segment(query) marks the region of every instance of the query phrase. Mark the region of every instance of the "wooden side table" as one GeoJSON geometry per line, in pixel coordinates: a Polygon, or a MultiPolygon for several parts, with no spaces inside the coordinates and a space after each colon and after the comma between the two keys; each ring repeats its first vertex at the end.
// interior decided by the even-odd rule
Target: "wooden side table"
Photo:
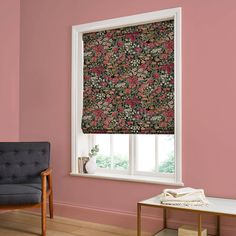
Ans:
{"type": "Polygon", "coordinates": [[[180,206],[168,205],[164,205],[160,203],[160,195],[148,199],[144,200],[137,203],[137,236],[141,236],[141,212],[143,206],[150,207],[155,207],[163,209],[163,229],[155,234],[154,236],[177,236],[178,234],[177,230],[169,229],[167,227],[167,213],[168,209],[185,211],[192,212],[198,214],[198,236],[201,236],[202,226],[202,214],[211,214],[216,215],[217,219],[216,224],[217,229],[215,235],[220,236],[220,222],[221,216],[231,216],[236,217],[236,200],[219,198],[207,197],[209,204],[208,206],[180,206]]]}

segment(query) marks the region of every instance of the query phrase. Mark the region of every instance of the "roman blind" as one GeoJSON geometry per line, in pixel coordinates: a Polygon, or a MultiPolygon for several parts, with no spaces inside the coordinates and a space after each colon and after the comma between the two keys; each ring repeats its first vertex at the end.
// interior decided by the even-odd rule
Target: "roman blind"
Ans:
{"type": "Polygon", "coordinates": [[[167,20],[165,21],[157,22],[121,28],[88,33],[83,34],[84,52],[84,63],[83,74],[84,78],[83,87],[83,105],[82,128],[84,133],[131,133],[150,134],[174,134],[174,24],[174,20],[167,20]]]}

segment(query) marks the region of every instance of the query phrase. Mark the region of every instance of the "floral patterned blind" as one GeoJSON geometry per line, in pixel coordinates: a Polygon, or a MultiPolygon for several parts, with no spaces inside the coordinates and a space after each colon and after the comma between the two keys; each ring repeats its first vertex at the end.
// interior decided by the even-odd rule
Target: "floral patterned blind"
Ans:
{"type": "Polygon", "coordinates": [[[84,133],[122,133],[161,134],[174,134],[174,20],[167,20],[165,21],[152,23],[115,29],[83,34],[84,48],[84,79],[83,106],[82,129],[84,133]]]}

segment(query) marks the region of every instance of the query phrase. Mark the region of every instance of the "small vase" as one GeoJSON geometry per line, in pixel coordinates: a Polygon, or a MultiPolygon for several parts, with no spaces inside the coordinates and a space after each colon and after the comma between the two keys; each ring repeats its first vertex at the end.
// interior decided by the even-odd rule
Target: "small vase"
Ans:
{"type": "Polygon", "coordinates": [[[96,159],[96,157],[92,157],[92,159],[91,157],[87,163],[86,163],[85,167],[89,175],[90,174],[94,174],[97,168],[96,159]]]}

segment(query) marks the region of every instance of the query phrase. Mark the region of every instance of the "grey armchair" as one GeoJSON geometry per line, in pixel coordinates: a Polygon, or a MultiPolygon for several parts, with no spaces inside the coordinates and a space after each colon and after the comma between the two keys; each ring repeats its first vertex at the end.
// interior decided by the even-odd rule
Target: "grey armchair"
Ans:
{"type": "Polygon", "coordinates": [[[46,200],[49,196],[49,206],[50,218],[53,218],[53,200],[51,168],[49,168],[50,154],[50,143],[46,142],[0,142],[0,209],[19,209],[29,207],[41,207],[42,236],[46,236],[46,200]]]}

